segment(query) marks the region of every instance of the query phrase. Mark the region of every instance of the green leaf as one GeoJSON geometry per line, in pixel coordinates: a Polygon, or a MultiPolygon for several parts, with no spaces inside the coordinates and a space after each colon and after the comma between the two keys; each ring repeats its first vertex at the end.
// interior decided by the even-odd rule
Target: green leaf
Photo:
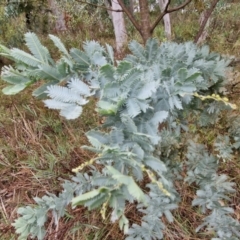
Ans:
{"type": "Polygon", "coordinates": [[[42,63],[48,63],[49,58],[50,60],[50,55],[48,49],[43,46],[39,40],[35,33],[31,33],[29,32],[25,34],[25,38],[26,44],[31,52],[35,58],[39,59],[42,63]]]}
{"type": "Polygon", "coordinates": [[[15,85],[16,84],[24,84],[24,83],[26,84],[31,81],[30,80],[27,76],[25,76],[21,73],[14,69],[10,68],[8,68],[8,70],[5,69],[1,76],[2,80],[3,80],[7,82],[15,85]]]}
{"type": "Polygon", "coordinates": [[[66,56],[71,57],[68,52],[61,40],[56,36],[49,34],[50,39],[54,42],[55,45],[60,51],[61,52],[66,55],[66,56]]]}
{"type": "Polygon", "coordinates": [[[129,115],[125,114],[121,114],[121,120],[125,125],[128,130],[128,131],[137,133],[138,132],[137,127],[133,120],[131,119],[129,115]]]}
{"type": "Polygon", "coordinates": [[[167,169],[164,163],[160,160],[154,157],[148,157],[144,159],[144,163],[148,166],[153,170],[155,171],[161,176],[162,173],[167,171],[167,169]]]}
{"type": "Polygon", "coordinates": [[[3,45],[0,44],[0,55],[6,58],[14,61],[14,59],[11,55],[11,50],[3,45]]]}
{"type": "Polygon", "coordinates": [[[41,86],[35,90],[34,90],[32,95],[37,98],[40,99],[46,98],[47,96],[47,92],[46,94],[47,88],[48,86],[55,85],[59,83],[59,81],[52,81],[50,82],[49,82],[41,86]]]}
{"type": "Polygon", "coordinates": [[[148,61],[152,61],[156,59],[155,58],[158,52],[157,49],[158,51],[158,41],[155,39],[150,38],[150,39],[147,40],[146,45],[146,51],[147,59],[148,61]]]}
{"type": "Polygon", "coordinates": [[[138,94],[137,97],[139,99],[143,100],[148,98],[152,96],[154,92],[156,92],[158,87],[158,83],[156,82],[149,82],[147,83],[140,89],[138,94]]]}
{"type": "Polygon", "coordinates": [[[186,68],[182,68],[178,70],[178,77],[181,82],[183,82],[187,79],[188,71],[186,68]]]}
{"type": "Polygon", "coordinates": [[[50,80],[61,82],[63,80],[64,80],[67,75],[67,73],[63,74],[60,73],[56,68],[52,67],[49,65],[42,65],[40,66],[39,67],[40,71],[39,72],[39,76],[45,79],[50,80]]]}
{"type": "Polygon", "coordinates": [[[119,220],[119,225],[120,229],[124,231],[124,234],[127,234],[128,233],[129,225],[129,221],[126,217],[125,215],[122,215],[120,219],[119,220]]]}
{"type": "Polygon", "coordinates": [[[113,66],[108,64],[106,65],[105,65],[102,67],[100,69],[101,74],[107,79],[111,81],[112,81],[116,80],[114,79],[114,75],[115,71],[113,66]]]}
{"type": "Polygon", "coordinates": [[[129,45],[129,49],[132,51],[135,56],[141,59],[145,59],[146,58],[145,53],[145,51],[142,45],[141,45],[137,42],[136,41],[132,41],[129,45]]]}
{"type": "Polygon", "coordinates": [[[74,104],[68,104],[70,105],[66,108],[64,108],[60,111],[60,115],[64,117],[69,120],[73,120],[79,117],[82,113],[82,107],[78,105],[74,104]]]}
{"type": "Polygon", "coordinates": [[[115,115],[117,111],[117,107],[118,109],[117,105],[115,105],[105,101],[99,101],[98,104],[97,113],[98,111],[101,115],[105,116],[103,115],[115,115]]]}
{"type": "Polygon", "coordinates": [[[138,104],[136,99],[132,98],[131,98],[127,100],[127,103],[126,101],[128,115],[132,118],[133,118],[140,114],[141,113],[140,106],[138,104]]]}
{"type": "Polygon", "coordinates": [[[36,58],[30,54],[23,51],[19,49],[15,48],[13,48],[10,53],[12,57],[13,57],[17,60],[22,62],[30,66],[36,67],[44,62],[42,62],[42,61],[36,58]]]}
{"type": "Polygon", "coordinates": [[[126,185],[127,188],[130,194],[140,202],[143,202],[145,205],[146,203],[146,198],[143,192],[140,188],[135,182],[132,177],[127,176],[122,174],[117,170],[111,166],[107,166],[107,168],[109,172],[112,176],[115,179],[120,183],[126,185]]]}
{"type": "Polygon", "coordinates": [[[83,204],[90,199],[91,199],[99,195],[100,193],[99,189],[96,189],[91,191],[76,197],[72,199],[72,206],[82,205],[83,204]]]}
{"type": "Polygon", "coordinates": [[[20,83],[22,84],[10,85],[2,89],[2,92],[7,95],[14,95],[18,93],[27,87],[28,86],[24,83],[20,83]]]}
{"type": "Polygon", "coordinates": [[[92,63],[96,65],[102,66],[106,64],[107,64],[106,58],[102,55],[103,54],[99,52],[95,52],[91,57],[92,63]]]}
{"type": "Polygon", "coordinates": [[[112,64],[114,64],[114,52],[112,47],[108,44],[106,44],[106,50],[107,48],[108,55],[110,59],[112,64]]]}
{"type": "Polygon", "coordinates": [[[117,69],[118,70],[116,70],[119,75],[122,76],[126,74],[132,67],[132,64],[126,61],[122,61],[118,64],[117,69]]]}
{"type": "Polygon", "coordinates": [[[86,54],[78,49],[74,48],[73,47],[70,51],[70,53],[71,57],[75,60],[77,64],[85,66],[89,66],[90,64],[90,60],[86,54]]]}
{"type": "Polygon", "coordinates": [[[101,193],[96,197],[86,202],[85,201],[85,206],[88,207],[89,210],[91,210],[95,209],[99,207],[104,203],[106,202],[109,197],[108,192],[110,191],[101,193]]]}
{"type": "Polygon", "coordinates": [[[155,112],[152,119],[150,120],[154,125],[158,125],[160,123],[164,122],[164,120],[166,120],[168,116],[169,115],[167,111],[157,111],[159,112],[155,112]]]}
{"type": "Polygon", "coordinates": [[[81,95],[90,96],[91,94],[90,90],[91,91],[89,86],[79,79],[75,78],[72,78],[70,82],[68,83],[68,87],[75,92],[76,92],[81,95]]]}

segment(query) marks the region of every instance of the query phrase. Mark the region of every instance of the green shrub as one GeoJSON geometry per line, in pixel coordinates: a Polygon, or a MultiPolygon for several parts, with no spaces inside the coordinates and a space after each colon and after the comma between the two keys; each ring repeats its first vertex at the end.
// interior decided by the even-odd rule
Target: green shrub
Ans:
{"type": "Polygon", "coordinates": [[[240,223],[231,216],[233,209],[227,206],[229,196],[234,190],[226,175],[217,173],[220,162],[230,160],[234,149],[239,149],[238,132],[229,129],[229,135],[218,135],[212,145],[212,152],[203,144],[197,142],[191,133],[193,129],[210,126],[217,123],[221,112],[236,108],[226,97],[220,96],[224,83],[224,74],[229,62],[216,53],[210,53],[207,46],[199,48],[190,42],[182,44],[164,43],[159,46],[157,40],[149,39],[145,48],[135,41],[128,44],[132,54],[115,64],[112,48],[107,44],[105,48],[96,42],[92,41],[84,43],[83,50],[73,48],[68,51],[58,37],[49,36],[63,56],[56,62],[52,59],[47,48],[42,45],[35,34],[29,33],[25,35],[26,42],[31,54],[17,49],[11,49],[1,46],[2,55],[15,61],[15,67],[5,67],[2,73],[2,79],[10,84],[2,90],[6,94],[15,94],[40,80],[45,80],[44,84],[32,93],[39,98],[45,98],[44,102],[47,107],[59,110],[61,115],[68,119],[74,119],[80,116],[89,98],[97,97],[96,112],[105,119],[103,125],[86,133],[91,146],[82,147],[95,153],[95,157],[72,170],[77,173],[72,179],[64,182],[62,192],[59,196],[49,193],[41,198],[34,198],[36,205],[19,208],[18,212],[21,216],[13,224],[20,235],[19,239],[26,239],[30,235],[42,240],[46,234],[45,225],[51,212],[57,227],[60,218],[66,214],[66,207],[71,203],[74,208],[82,204],[90,210],[100,209],[101,216],[105,220],[107,210],[111,211],[111,222],[119,221],[119,225],[126,235],[126,239],[162,239],[165,226],[162,218],[164,215],[168,222],[173,222],[172,210],[176,209],[181,197],[175,187],[175,181],[184,181],[199,186],[192,204],[207,216],[196,230],[207,229],[213,239],[238,239],[240,235],[240,223]],[[142,216],[141,223],[130,224],[125,212],[128,203],[135,204],[142,216]],[[179,174],[186,168],[185,179],[179,174]],[[188,130],[191,122],[192,129],[188,130]]]}

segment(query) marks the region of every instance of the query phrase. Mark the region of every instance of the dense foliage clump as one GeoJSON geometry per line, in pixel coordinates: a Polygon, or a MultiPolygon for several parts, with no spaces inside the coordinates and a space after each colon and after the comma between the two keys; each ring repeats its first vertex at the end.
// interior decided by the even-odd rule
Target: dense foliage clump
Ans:
{"type": "Polygon", "coordinates": [[[122,60],[115,62],[112,48],[108,45],[104,47],[93,41],[84,43],[83,50],[73,48],[69,52],[57,37],[50,35],[51,39],[62,54],[61,60],[54,62],[47,48],[43,46],[34,34],[28,32],[25,36],[27,45],[31,54],[18,49],[11,49],[1,46],[1,54],[15,61],[15,67],[5,67],[2,73],[2,79],[10,84],[2,90],[6,94],[15,94],[43,79],[45,83],[33,92],[34,97],[45,98],[44,102],[47,107],[59,110],[61,115],[68,119],[74,119],[80,116],[89,98],[97,98],[96,112],[104,118],[104,123],[97,129],[93,129],[85,134],[92,145],[82,147],[96,154],[93,158],[73,170],[76,174],[72,179],[64,182],[62,193],[57,196],[49,193],[41,198],[35,197],[36,206],[19,207],[18,212],[21,216],[13,224],[20,235],[20,239],[26,239],[29,235],[43,240],[45,234],[45,227],[50,211],[54,218],[57,227],[60,218],[66,214],[66,207],[71,203],[73,207],[84,204],[89,210],[100,208],[103,220],[106,216],[106,212],[110,209],[112,222],[119,221],[119,225],[126,235],[126,239],[162,239],[165,227],[162,216],[172,223],[174,219],[171,211],[177,208],[181,198],[175,187],[175,182],[184,180],[190,184],[194,183],[199,189],[192,204],[208,215],[203,219],[203,223],[195,230],[199,231],[207,229],[212,232],[213,239],[238,239],[240,235],[240,224],[232,217],[233,209],[227,206],[230,193],[234,192],[233,183],[229,182],[226,175],[217,173],[220,162],[231,159],[234,149],[239,149],[239,134],[233,130],[233,126],[229,128],[229,135],[225,136],[219,134],[214,142],[212,152],[205,145],[198,142],[197,138],[189,139],[191,131],[190,125],[196,128],[205,127],[218,122],[221,112],[237,107],[221,94],[224,88],[225,72],[229,62],[218,54],[210,53],[207,46],[199,48],[190,42],[184,44],[166,43],[159,44],[155,39],[149,39],[145,48],[135,41],[131,42],[129,46],[132,53],[122,60]],[[140,224],[130,224],[125,212],[127,204],[137,204],[137,210],[143,214],[140,224]],[[180,173],[185,170],[185,180],[180,173]]]}

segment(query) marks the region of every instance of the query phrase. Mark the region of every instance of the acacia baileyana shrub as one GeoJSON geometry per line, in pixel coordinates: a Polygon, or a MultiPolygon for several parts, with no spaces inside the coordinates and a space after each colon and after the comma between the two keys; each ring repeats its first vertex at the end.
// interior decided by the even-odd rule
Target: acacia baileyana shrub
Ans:
{"type": "Polygon", "coordinates": [[[93,158],[73,170],[76,174],[71,180],[63,182],[63,191],[58,196],[49,193],[41,198],[34,198],[36,205],[18,208],[18,212],[20,216],[13,224],[20,239],[25,239],[29,236],[43,239],[46,233],[45,224],[51,212],[56,225],[65,214],[67,205],[72,204],[73,208],[83,204],[90,210],[99,208],[104,220],[107,208],[111,210],[111,222],[119,221],[119,226],[123,230],[127,240],[136,239],[162,239],[165,226],[162,220],[163,215],[170,222],[174,221],[171,211],[177,208],[182,196],[175,190],[174,181],[186,181],[190,184],[195,183],[199,188],[191,205],[198,207],[202,213],[208,214],[196,231],[211,229],[213,239],[239,239],[240,223],[232,218],[233,209],[221,203],[229,199],[228,194],[234,192],[233,183],[229,182],[226,175],[217,174],[219,162],[231,159],[233,149],[240,147],[238,133],[230,129],[226,136],[219,135],[213,145],[213,154],[202,144],[196,142],[189,129],[189,120],[194,119],[195,128],[205,127],[216,123],[222,110],[230,110],[236,106],[229,103],[227,98],[218,96],[224,85],[224,73],[229,62],[217,54],[209,52],[208,46],[199,48],[190,42],[182,44],[166,43],[159,44],[155,39],[149,39],[145,47],[134,41],[128,44],[132,54],[115,64],[113,50],[108,44],[104,47],[93,41],[86,42],[82,50],[73,48],[68,51],[58,37],[49,36],[63,56],[56,62],[52,59],[47,48],[42,45],[34,33],[27,33],[25,37],[30,53],[17,49],[11,49],[1,46],[2,55],[15,61],[14,67],[6,66],[2,72],[2,79],[10,84],[2,90],[6,94],[15,94],[43,78],[46,82],[32,93],[35,97],[43,99],[47,107],[59,110],[61,115],[68,119],[74,119],[80,116],[89,98],[97,97],[96,112],[105,119],[103,126],[85,133],[91,145],[82,147],[97,154],[93,158]],[[125,208],[128,203],[136,204],[143,217],[140,224],[130,224],[125,213],[125,208]],[[182,179],[183,166],[187,170],[186,179],[182,179]],[[101,165],[100,171],[93,166],[101,165]],[[148,190],[143,191],[140,185],[148,190]]]}

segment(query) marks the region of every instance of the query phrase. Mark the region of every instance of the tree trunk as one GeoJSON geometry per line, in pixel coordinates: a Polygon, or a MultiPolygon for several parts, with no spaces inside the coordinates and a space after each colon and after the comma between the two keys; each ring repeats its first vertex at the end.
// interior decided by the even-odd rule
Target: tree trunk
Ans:
{"type": "MultiPolygon", "coordinates": [[[[171,40],[172,35],[171,32],[171,27],[170,14],[166,14],[163,18],[164,22],[165,34],[168,40],[171,40]]],[[[169,0],[159,0],[159,4],[161,12],[163,12],[165,8],[168,1],[169,0]]]]}
{"type": "Polygon", "coordinates": [[[220,0],[213,0],[213,1],[210,7],[206,12],[201,15],[200,20],[200,28],[195,38],[194,43],[198,44],[202,44],[203,42],[206,38],[208,33],[207,28],[206,28],[209,24],[210,19],[209,19],[216,6],[219,1],[220,0]]]}
{"type": "Polygon", "coordinates": [[[54,30],[57,32],[66,31],[67,29],[65,20],[65,16],[64,12],[60,10],[57,4],[56,0],[48,0],[49,8],[51,9],[52,13],[56,18],[54,30]]]}
{"type": "Polygon", "coordinates": [[[128,7],[129,11],[133,16],[134,10],[134,0],[129,0],[129,4],[128,7]]]}
{"type": "MultiPolygon", "coordinates": [[[[208,28],[210,24],[210,19],[208,19],[201,33],[198,37],[197,41],[195,41],[196,44],[201,45],[204,43],[208,35],[208,28]]],[[[199,21],[199,25],[202,26],[203,22],[205,19],[206,12],[205,11],[201,13],[199,21]]]]}
{"type": "MultiPolygon", "coordinates": [[[[115,36],[116,46],[117,53],[121,53],[125,44],[127,43],[127,33],[125,25],[124,17],[123,12],[118,12],[112,11],[111,13],[115,36]]],[[[117,0],[112,0],[112,9],[115,10],[122,10],[122,9],[117,0]]]]}
{"type": "Polygon", "coordinates": [[[141,29],[140,33],[143,39],[144,43],[145,44],[147,40],[151,37],[151,33],[150,16],[148,2],[147,0],[139,0],[140,13],[140,17],[141,29]]]}

